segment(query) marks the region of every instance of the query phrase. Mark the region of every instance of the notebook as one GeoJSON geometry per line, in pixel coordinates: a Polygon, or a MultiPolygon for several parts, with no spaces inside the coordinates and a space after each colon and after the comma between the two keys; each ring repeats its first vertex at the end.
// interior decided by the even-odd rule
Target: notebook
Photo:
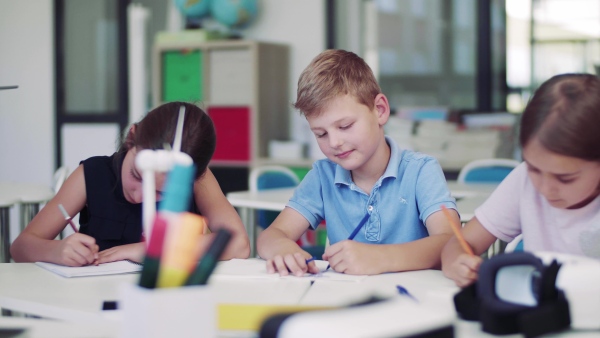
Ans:
{"type": "Polygon", "coordinates": [[[97,266],[93,265],[78,267],[65,266],[46,262],[36,262],[35,264],[54,273],[64,277],[77,277],[96,276],[118,274],[122,274],[139,272],[142,268],[142,264],[127,260],[121,260],[123,261],[118,261],[101,264],[97,266]]]}

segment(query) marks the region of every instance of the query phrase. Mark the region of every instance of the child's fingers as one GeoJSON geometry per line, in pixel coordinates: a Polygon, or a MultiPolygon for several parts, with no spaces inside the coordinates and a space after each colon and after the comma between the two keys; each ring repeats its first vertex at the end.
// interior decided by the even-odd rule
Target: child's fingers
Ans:
{"type": "Polygon", "coordinates": [[[267,273],[272,274],[276,272],[276,267],[275,267],[273,259],[269,259],[268,261],[267,259],[266,265],[267,273]]]}
{"type": "Polygon", "coordinates": [[[312,261],[307,264],[307,272],[314,274],[321,272],[314,261],[312,261]]]}
{"type": "Polygon", "coordinates": [[[293,274],[297,276],[301,276],[303,275],[305,271],[303,270],[302,266],[306,267],[306,263],[304,257],[298,253],[294,254],[289,254],[284,256],[284,262],[291,274],[293,274]]]}
{"type": "Polygon", "coordinates": [[[323,259],[325,260],[329,260],[331,257],[340,252],[343,248],[342,242],[340,242],[335,244],[334,244],[327,247],[323,255],[323,259]]]}
{"type": "Polygon", "coordinates": [[[289,275],[288,269],[286,265],[282,256],[278,255],[273,258],[273,264],[275,268],[275,269],[281,276],[285,276],[289,275]]]}
{"type": "Polygon", "coordinates": [[[81,265],[85,265],[93,263],[98,257],[98,253],[97,251],[98,247],[95,243],[95,240],[87,235],[83,235],[76,238],[70,242],[70,246],[72,250],[74,255],[73,259],[77,261],[81,265]],[[91,242],[89,239],[91,238],[91,242]]]}

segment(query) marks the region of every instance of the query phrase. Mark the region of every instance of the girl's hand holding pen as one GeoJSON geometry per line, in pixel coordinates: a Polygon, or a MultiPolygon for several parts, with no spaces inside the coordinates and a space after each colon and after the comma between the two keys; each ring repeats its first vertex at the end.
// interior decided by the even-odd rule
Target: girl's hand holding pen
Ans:
{"type": "Polygon", "coordinates": [[[56,248],[53,253],[56,257],[55,261],[67,266],[83,266],[93,264],[95,264],[99,256],[98,253],[99,248],[94,238],[85,234],[75,233],[60,241],[59,245],[56,248]]]}
{"type": "Polygon", "coordinates": [[[307,252],[296,252],[292,254],[278,255],[267,261],[267,273],[274,273],[278,272],[281,276],[286,276],[291,274],[297,276],[302,276],[306,273],[316,274],[320,272],[312,258],[307,252]]]}
{"type": "Polygon", "coordinates": [[[456,285],[460,287],[465,287],[471,284],[477,280],[479,267],[483,261],[481,257],[471,255],[467,253],[462,253],[448,266],[443,266],[442,269],[445,276],[455,281],[456,285]]]}

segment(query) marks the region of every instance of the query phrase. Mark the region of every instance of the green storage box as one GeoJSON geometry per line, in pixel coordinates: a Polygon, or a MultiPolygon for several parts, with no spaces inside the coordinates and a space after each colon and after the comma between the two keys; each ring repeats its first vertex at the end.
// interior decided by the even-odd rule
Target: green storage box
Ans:
{"type": "Polygon", "coordinates": [[[202,80],[203,76],[202,69],[202,52],[199,50],[179,50],[177,51],[170,51],[162,53],[162,77],[163,81],[162,86],[162,101],[165,102],[175,101],[196,102],[203,100],[203,91],[202,80]]]}

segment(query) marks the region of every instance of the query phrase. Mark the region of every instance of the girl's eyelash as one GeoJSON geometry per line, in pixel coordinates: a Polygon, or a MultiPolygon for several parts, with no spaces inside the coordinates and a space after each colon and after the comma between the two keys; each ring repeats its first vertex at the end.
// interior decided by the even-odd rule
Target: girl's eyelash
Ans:
{"type": "Polygon", "coordinates": [[[142,177],[137,176],[133,170],[134,169],[130,169],[130,173],[133,178],[137,181],[140,181],[140,183],[142,179],[140,178],[142,177]]]}
{"type": "Polygon", "coordinates": [[[569,178],[571,179],[559,179],[561,178],[557,179],[560,180],[558,181],[564,184],[568,184],[571,183],[576,179],[569,178]]]}

